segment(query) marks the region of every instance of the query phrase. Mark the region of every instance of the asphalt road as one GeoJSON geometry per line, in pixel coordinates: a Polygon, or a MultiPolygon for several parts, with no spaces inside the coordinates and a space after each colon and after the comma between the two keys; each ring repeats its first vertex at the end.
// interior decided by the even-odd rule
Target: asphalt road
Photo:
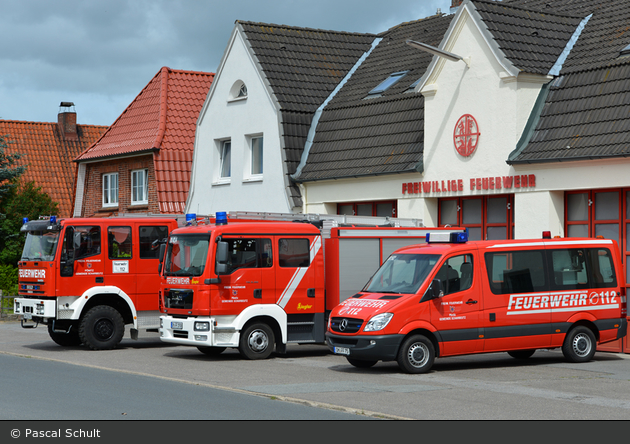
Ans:
{"type": "MultiPolygon", "coordinates": [[[[68,383],[78,380],[77,365],[99,374],[99,380],[126,381],[119,389],[129,394],[138,381],[169,393],[168,399],[161,397],[161,411],[151,413],[151,419],[171,419],[168,402],[177,402],[175,393],[180,389],[192,398],[196,391],[201,400],[226,394],[247,396],[238,403],[269,402],[258,410],[277,419],[291,419],[278,409],[288,404],[290,412],[306,407],[368,419],[469,420],[626,420],[630,419],[630,355],[597,352],[593,361],[582,364],[566,363],[560,351],[538,350],[530,360],[518,361],[503,353],[438,359],[430,373],[423,375],[402,374],[395,363],[379,363],[371,369],[358,369],[349,365],[343,357],[331,355],[324,346],[288,346],[288,354],[261,361],[244,361],[236,350],[228,350],[218,357],[207,357],[194,348],[162,344],[156,334],[142,333],[139,341],[125,338],[117,350],[95,352],[79,347],[61,348],[49,339],[45,327],[25,330],[17,322],[0,322],[0,355],[3,374],[6,360],[28,357],[34,362],[30,366],[41,370],[67,368],[68,383]],[[183,390],[184,384],[195,390],[183,390]]],[[[56,381],[45,376],[30,375],[45,399],[47,391],[56,381]]],[[[111,411],[111,415],[143,414],[141,404],[111,411]]],[[[177,406],[178,411],[193,413],[198,406],[194,401],[177,406]]],[[[97,394],[107,395],[107,387],[117,387],[113,381],[93,388],[97,394]]],[[[18,399],[13,402],[33,403],[32,399],[18,399]]]]}

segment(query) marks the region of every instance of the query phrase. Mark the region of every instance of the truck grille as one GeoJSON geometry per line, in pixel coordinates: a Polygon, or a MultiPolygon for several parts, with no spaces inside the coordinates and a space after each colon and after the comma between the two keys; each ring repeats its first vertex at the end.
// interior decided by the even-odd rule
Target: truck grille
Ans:
{"type": "Polygon", "coordinates": [[[358,319],[336,317],[331,318],[331,327],[332,331],[343,333],[354,333],[358,332],[361,328],[362,324],[362,320],[358,319]]]}
{"type": "Polygon", "coordinates": [[[179,309],[192,309],[193,305],[193,290],[188,290],[168,289],[165,293],[165,302],[166,308],[179,309]]]}

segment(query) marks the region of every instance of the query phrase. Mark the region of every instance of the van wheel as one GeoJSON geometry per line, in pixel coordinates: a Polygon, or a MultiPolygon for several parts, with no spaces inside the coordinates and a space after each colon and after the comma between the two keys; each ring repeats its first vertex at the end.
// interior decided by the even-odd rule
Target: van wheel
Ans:
{"type": "Polygon", "coordinates": [[[274,334],[272,329],[267,324],[261,323],[257,323],[249,326],[241,332],[239,344],[239,352],[244,358],[252,360],[265,359],[269,357],[273,351],[274,347],[274,334]]]}
{"type": "Polygon", "coordinates": [[[404,372],[414,374],[419,374],[428,372],[431,368],[435,359],[435,350],[432,342],[426,337],[422,335],[413,335],[405,340],[400,347],[397,358],[398,365],[404,372]]]}
{"type": "Polygon", "coordinates": [[[122,317],[118,311],[109,306],[102,305],[91,308],[83,317],[80,322],[79,329],[79,336],[84,344],[86,344],[90,349],[97,350],[107,350],[115,348],[120,342],[124,334],[124,322],[122,317]]]}
{"type": "Polygon", "coordinates": [[[206,355],[211,356],[217,356],[221,354],[222,352],[226,350],[226,347],[216,347],[200,346],[199,345],[198,350],[206,355]]]}
{"type": "Polygon", "coordinates": [[[593,332],[588,328],[584,326],[577,326],[569,331],[565,339],[562,347],[562,351],[566,359],[571,362],[586,362],[592,359],[596,351],[596,338],[593,332]]]}
{"type": "Polygon", "coordinates": [[[535,353],[536,349],[531,349],[533,350],[516,350],[508,351],[507,353],[512,357],[516,359],[527,359],[530,357],[535,353]]]}
{"type": "Polygon", "coordinates": [[[78,346],[82,343],[79,337],[77,326],[73,325],[69,326],[69,330],[67,333],[65,332],[54,331],[52,321],[48,325],[48,331],[49,335],[53,341],[57,344],[61,346],[78,346]]]}
{"type": "Polygon", "coordinates": [[[375,365],[378,361],[376,360],[363,360],[347,357],[347,361],[353,366],[359,368],[369,368],[375,365]]]}

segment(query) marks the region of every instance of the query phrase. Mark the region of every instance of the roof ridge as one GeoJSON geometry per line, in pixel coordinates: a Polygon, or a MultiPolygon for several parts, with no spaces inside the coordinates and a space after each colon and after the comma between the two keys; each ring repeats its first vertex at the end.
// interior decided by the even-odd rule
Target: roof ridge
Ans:
{"type": "Polygon", "coordinates": [[[378,35],[373,33],[345,31],[330,30],[317,28],[295,26],[280,24],[247,21],[237,20],[236,21],[237,24],[246,25],[257,25],[281,28],[295,30],[303,30],[336,34],[345,35],[353,35],[372,36],[376,37],[378,35]]]}
{"type": "Polygon", "coordinates": [[[380,37],[394,31],[406,26],[414,25],[427,20],[434,19],[442,18],[449,15],[444,13],[434,14],[434,15],[418,19],[400,23],[391,27],[388,29],[379,33],[378,36],[380,37]]]}
{"type": "Polygon", "coordinates": [[[519,5],[515,5],[515,2],[499,2],[492,0],[470,0],[471,3],[481,3],[489,5],[507,7],[521,11],[534,12],[545,15],[549,15],[554,16],[565,18],[584,18],[583,16],[577,15],[561,14],[555,11],[557,10],[549,11],[545,11],[541,9],[532,9],[524,7],[519,5]]]}
{"type": "MultiPolygon", "coordinates": [[[[27,124],[31,124],[48,125],[52,124],[57,126],[58,122],[47,122],[31,121],[27,121],[11,119],[0,119],[0,122],[8,123],[27,124]]],[[[86,127],[103,127],[107,128],[109,126],[107,125],[85,124],[81,124],[77,123],[77,126],[86,127]]]]}

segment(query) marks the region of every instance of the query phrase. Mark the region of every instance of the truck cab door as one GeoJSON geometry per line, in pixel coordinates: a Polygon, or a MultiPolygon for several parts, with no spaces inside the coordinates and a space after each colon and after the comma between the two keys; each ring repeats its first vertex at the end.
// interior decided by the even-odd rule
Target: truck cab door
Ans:
{"type": "Polygon", "coordinates": [[[323,307],[317,305],[323,301],[323,297],[316,297],[316,272],[318,267],[314,266],[320,259],[321,238],[317,236],[284,236],[276,238],[278,260],[278,264],[276,272],[277,304],[283,308],[288,314],[309,314],[323,311],[323,307]]]}
{"type": "Polygon", "coordinates": [[[483,329],[481,323],[481,315],[483,308],[483,302],[481,287],[478,277],[479,273],[477,269],[480,265],[473,259],[477,256],[469,253],[449,257],[441,265],[433,279],[439,279],[442,285],[443,296],[430,300],[431,323],[439,332],[441,355],[451,355],[471,353],[483,350],[483,329]]]}
{"type": "Polygon", "coordinates": [[[104,284],[104,269],[101,226],[97,225],[87,226],[66,226],[63,241],[60,263],[60,271],[59,284],[57,288],[58,295],[70,295],[81,296],[87,289],[104,284]]]}

